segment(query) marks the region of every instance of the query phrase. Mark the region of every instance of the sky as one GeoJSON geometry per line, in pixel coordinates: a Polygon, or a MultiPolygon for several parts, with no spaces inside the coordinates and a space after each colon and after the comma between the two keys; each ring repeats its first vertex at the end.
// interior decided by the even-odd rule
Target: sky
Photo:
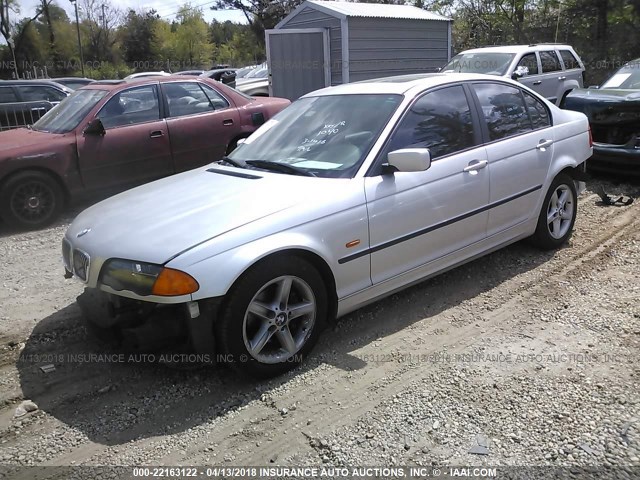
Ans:
{"type": "MultiPolygon", "coordinates": [[[[125,11],[129,9],[140,10],[146,10],[155,9],[162,18],[166,20],[171,21],[181,6],[188,2],[184,0],[104,0],[107,2],[120,8],[125,11]]],[[[244,15],[239,11],[214,11],[209,8],[215,2],[210,0],[192,0],[190,5],[201,7],[205,19],[207,23],[211,22],[214,18],[222,22],[229,20],[234,22],[247,23],[244,15]]],[[[28,16],[32,16],[35,12],[36,7],[40,2],[37,0],[17,0],[20,7],[20,18],[28,16]]],[[[69,0],[54,0],[54,3],[66,10],[71,20],[74,21],[75,15],[73,6],[69,0]]],[[[82,0],[80,0],[79,7],[82,3],[82,0]]]]}

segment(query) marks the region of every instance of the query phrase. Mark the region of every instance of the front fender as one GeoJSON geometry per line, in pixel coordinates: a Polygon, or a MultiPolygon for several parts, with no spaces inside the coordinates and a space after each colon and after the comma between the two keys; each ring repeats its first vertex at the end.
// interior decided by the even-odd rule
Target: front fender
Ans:
{"type": "Polygon", "coordinates": [[[367,249],[369,245],[366,205],[362,204],[333,214],[241,244],[223,251],[216,251],[220,245],[217,241],[193,251],[187,252],[170,261],[167,266],[185,271],[194,277],[201,286],[200,290],[192,295],[194,300],[226,295],[238,278],[245,272],[261,260],[271,255],[300,250],[313,254],[326,265],[333,276],[338,299],[372,285],[369,273],[370,265],[368,254],[340,265],[339,259],[367,249]],[[359,240],[359,244],[348,248],[355,240],[359,240]],[[205,252],[209,249],[213,252],[209,257],[205,252]]]}

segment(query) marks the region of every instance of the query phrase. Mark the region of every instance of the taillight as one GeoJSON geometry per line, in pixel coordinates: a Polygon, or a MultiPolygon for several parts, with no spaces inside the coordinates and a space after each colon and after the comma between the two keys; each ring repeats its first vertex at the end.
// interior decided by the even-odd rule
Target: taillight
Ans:
{"type": "Polygon", "coordinates": [[[593,147],[593,140],[592,133],[590,125],[588,130],[589,136],[589,144],[590,148],[593,147]]]}

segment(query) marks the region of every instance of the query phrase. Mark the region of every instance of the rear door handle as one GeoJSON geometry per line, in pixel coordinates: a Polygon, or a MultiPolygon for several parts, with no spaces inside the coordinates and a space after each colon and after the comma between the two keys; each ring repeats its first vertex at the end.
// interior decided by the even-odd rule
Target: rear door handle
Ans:
{"type": "Polygon", "coordinates": [[[463,169],[464,172],[470,172],[474,174],[479,170],[480,170],[486,167],[488,163],[489,162],[485,160],[481,161],[475,160],[469,163],[468,166],[463,169]]]}
{"type": "Polygon", "coordinates": [[[229,126],[234,124],[233,119],[226,119],[222,121],[224,126],[229,126]]]}
{"type": "Polygon", "coordinates": [[[561,76],[557,78],[559,79],[557,80],[562,81],[566,79],[566,76],[561,76]]]}
{"type": "Polygon", "coordinates": [[[150,132],[150,138],[158,138],[163,136],[164,135],[163,131],[159,130],[154,131],[150,132]]]}
{"type": "Polygon", "coordinates": [[[539,79],[538,81],[533,82],[533,85],[540,85],[542,83],[539,79]]]}
{"type": "Polygon", "coordinates": [[[554,142],[553,140],[547,140],[541,139],[537,145],[536,146],[537,149],[542,150],[543,150],[551,146],[554,142]]]}

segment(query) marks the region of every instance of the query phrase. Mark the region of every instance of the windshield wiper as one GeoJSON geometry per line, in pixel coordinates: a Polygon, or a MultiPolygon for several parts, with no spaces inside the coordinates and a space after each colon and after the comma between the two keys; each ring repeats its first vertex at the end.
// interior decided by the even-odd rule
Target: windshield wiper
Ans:
{"type": "Polygon", "coordinates": [[[252,166],[267,170],[270,170],[282,173],[305,176],[311,176],[315,177],[316,175],[311,172],[289,164],[275,162],[271,161],[261,160],[249,160],[245,162],[252,166]]]}
{"type": "Polygon", "coordinates": [[[224,162],[229,164],[235,167],[244,169],[247,168],[247,163],[242,160],[236,160],[231,158],[227,156],[225,156],[218,162],[224,162]]]}

